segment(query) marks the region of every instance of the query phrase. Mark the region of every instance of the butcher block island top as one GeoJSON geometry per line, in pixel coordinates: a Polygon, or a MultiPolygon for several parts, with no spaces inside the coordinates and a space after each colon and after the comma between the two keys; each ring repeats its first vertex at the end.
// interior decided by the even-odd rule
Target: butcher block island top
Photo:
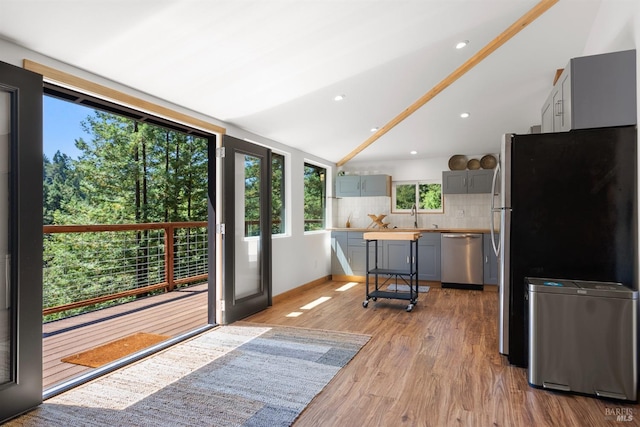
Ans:
{"type": "Polygon", "coordinates": [[[404,240],[411,241],[416,240],[422,236],[420,231],[405,232],[399,231],[374,231],[372,232],[365,232],[362,237],[366,240],[404,240]]]}

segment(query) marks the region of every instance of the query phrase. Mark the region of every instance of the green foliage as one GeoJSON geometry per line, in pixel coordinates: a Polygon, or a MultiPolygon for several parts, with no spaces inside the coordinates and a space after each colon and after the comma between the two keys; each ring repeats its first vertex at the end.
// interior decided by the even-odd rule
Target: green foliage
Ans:
{"type": "MultiPolygon", "coordinates": [[[[207,221],[207,140],[194,136],[109,113],[87,109],[87,116],[81,125],[90,138],[77,138],[74,143],[81,153],[77,160],[57,151],[52,160],[43,157],[44,173],[44,224],[106,224],[199,221],[207,221]]],[[[157,266],[150,261],[163,256],[162,245],[150,230],[131,234],[126,245],[117,236],[108,236],[104,233],[52,234],[44,236],[44,307],[51,307],[163,281],[162,265],[157,266]],[[118,270],[133,269],[135,273],[126,275],[116,274],[118,270]]]]}
{"type": "Polygon", "coordinates": [[[416,202],[416,193],[414,184],[396,184],[396,209],[400,209],[405,210],[411,209],[416,202]]]}
{"type": "Polygon", "coordinates": [[[434,210],[438,210],[442,208],[441,184],[419,184],[420,204],[420,209],[434,210]]]}
{"type": "Polygon", "coordinates": [[[324,168],[306,163],[304,165],[304,231],[311,231],[324,229],[325,225],[325,209],[326,203],[325,199],[326,191],[325,176],[326,172],[324,168]]]}

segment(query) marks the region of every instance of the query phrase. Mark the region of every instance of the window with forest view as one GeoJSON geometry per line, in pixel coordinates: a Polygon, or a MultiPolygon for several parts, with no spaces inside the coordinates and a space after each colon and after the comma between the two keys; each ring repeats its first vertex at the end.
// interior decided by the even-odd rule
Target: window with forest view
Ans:
{"type": "Polygon", "coordinates": [[[322,230],[325,228],[326,206],[326,169],[322,167],[307,163],[304,163],[304,231],[311,231],[322,230]]]}
{"type": "Polygon", "coordinates": [[[272,153],[272,235],[285,234],[286,231],[285,222],[285,156],[278,153],[272,153]]]}
{"type": "Polygon", "coordinates": [[[411,182],[394,182],[392,189],[392,200],[393,212],[410,212],[414,206],[418,211],[427,212],[439,213],[443,212],[443,207],[441,189],[441,183],[411,182]]]}

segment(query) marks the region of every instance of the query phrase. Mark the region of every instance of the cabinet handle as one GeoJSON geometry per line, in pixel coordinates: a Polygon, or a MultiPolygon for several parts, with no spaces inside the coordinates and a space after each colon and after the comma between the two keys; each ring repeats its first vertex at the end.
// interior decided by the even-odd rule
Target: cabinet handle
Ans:
{"type": "Polygon", "coordinates": [[[488,264],[488,256],[485,256],[485,263],[488,264]]]}
{"type": "Polygon", "coordinates": [[[557,107],[555,113],[556,116],[562,116],[563,112],[562,111],[562,100],[558,100],[557,102],[556,100],[555,106],[557,107]]]}
{"type": "Polygon", "coordinates": [[[467,177],[463,178],[463,186],[466,186],[467,184],[467,178],[465,178],[467,177]]]}

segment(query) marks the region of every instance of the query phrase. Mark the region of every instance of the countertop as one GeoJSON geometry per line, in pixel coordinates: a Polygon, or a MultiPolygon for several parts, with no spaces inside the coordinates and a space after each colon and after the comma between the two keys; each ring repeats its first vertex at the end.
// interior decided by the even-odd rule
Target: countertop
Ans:
{"type": "Polygon", "coordinates": [[[342,231],[365,232],[416,232],[425,233],[429,232],[434,233],[490,233],[490,229],[478,229],[456,228],[385,228],[379,228],[329,228],[330,231],[342,231]]]}

